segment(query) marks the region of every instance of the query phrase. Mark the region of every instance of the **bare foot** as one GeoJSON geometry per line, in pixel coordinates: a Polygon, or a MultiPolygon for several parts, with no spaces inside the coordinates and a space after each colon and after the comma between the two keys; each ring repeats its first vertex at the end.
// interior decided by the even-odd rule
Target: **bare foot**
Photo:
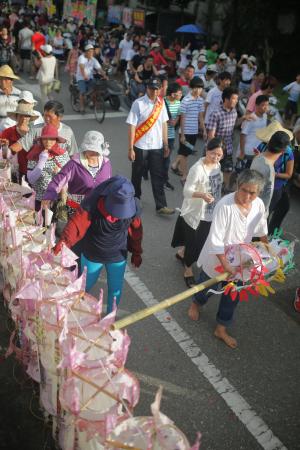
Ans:
{"type": "Polygon", "coordinates": [[[192,302],[190,307],[188,311],[188,315],[190,319],[194,321],[198,321],[200,316],[200,309],[198,305],[194,302],[192,302]]]}
{"type": "Polygon", "coordinates": [[[236,339],[229,335],[227,332],[225,327],[220,325],[217,325],[216,330],[215,328],[214,336],[221,340],[225,342],[226,345],[233,349],[237,348],[237,343],[236,339]]]}

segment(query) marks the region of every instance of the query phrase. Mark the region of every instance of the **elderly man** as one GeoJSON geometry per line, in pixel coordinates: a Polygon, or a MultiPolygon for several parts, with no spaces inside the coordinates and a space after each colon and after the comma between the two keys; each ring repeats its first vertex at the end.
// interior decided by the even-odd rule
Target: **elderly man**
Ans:
{"type": "Polygon", "coordinates": [[[148,163],[150,174],[153,194],[156,206],[156,210],[158,214],[168,215],[174,213],[174,209],[168,208],[164,188],[165,179],[164,160],[169,155],[168,138],[168,129],[167,124],[169,119],[165,104],[159,94],[161,87],[161,82],[159,78],[152,78],[147,85],[146,95],[139,98],[133,103],[126,122],[129,126],[129,144],[128,157],[132,164],[132,180],[135,190],[136,197],[141,198],[141,184],[145,163],[148,163]]]}
{"type": "MultiPolygon", "coordinates": [[[[267,234],[268,232],[263,201],[258,197],[264,185],[264,179],[262,175],[254,170],[246,169],[239,176],[237,182],[237,191],[224,196],[218,203],[215,208],[210,232],[198,259],[197,265],[203,269],[196,283],[201,283],[217,275],[216,266],[221,264],[225,272],[234,275],[237,269],[230,264],[226,257],[226,250],[229,245],[246,243],[250,243],[253,237],[258,237],[262,242],[267,242],[267,234]]],[[[227,333],[227,328],[232,322],[235,309],[239,303],[237,298],[234,302],[230,296],[223,293],[220,300],[216,319],[217,325],[214,334],[217,338],[223,341],[231,348],[237,348],[237,341],[227,333]]],[[[206,303],[209,297],[208,289],[196,294],[188,312],[189,318],[195,321],[199,319],[200,311],[200,307],[206,303]]],[[[228,282],[222,282],[223,287],[228,282]]]]}
{"type": "Polygon", "coordinates": [[[103,78],[107,78],[105,72],[101,69],[101,65],[94,56],[94,46],[90,44],[85,46],[84,53],[78,58],[78,62],[76,76],[77,81],[80,94],[79,98],[80,102],[80,111],[83,115],[85,112],[85,96],[87,92],[93,89],[94,77],[94,71],[97,71],[103,78]]]}
{"type": "Polygon", "coordinates": [[[19,79],[19,77],[15,75],[11,67],[7,65],[0,66],[0,132],[4,129],[14,125],[14,121],[7,117],[7,112],[16,110],[20,95],[21,91],[13,86],[13,80],[19,79]]]}
{"type": "MultiPolygon", "coordinates": [[[[78,152],[78,148],[74,134],[71,128],[67,125],[61,122],[62,117],[64,113],[64,109],[62,104],[57,101],[48,101],[44,107],[44,116],[45,124],[50,124],[57,128],[60,136],[66,140],[65,144],[60,144],[60,146],[67,149],[69,155],[73,155],[73,154],[78,152]]],[[[44,124],[41,124],[30,128],[29,132],[10,147],[12,151],[18,152],[22,149],[28,152],[37,138],[41,135],[42,127],[43,129],[44,124]]]]}

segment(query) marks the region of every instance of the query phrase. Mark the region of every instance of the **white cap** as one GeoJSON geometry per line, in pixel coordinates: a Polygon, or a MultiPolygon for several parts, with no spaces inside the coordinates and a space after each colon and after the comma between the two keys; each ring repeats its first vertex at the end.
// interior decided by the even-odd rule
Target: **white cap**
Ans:
{"type": "Polygon", "coordinates": [[[151,48],[156,48],[160,47],[160,44],[156,42],[155,42],[151,44],[151,48]]]}
{"type": "Polygon", "coordinates": [[[199,55],[206,55],[207,54],[207,50],[205,49],[201,49],[199,53],[199,55]]]}
{"type": "Polygon", "coordinates": [[[108,149],[109,145],[108,143],[104,141],[104,137],[103,134],[97,131],[89,131],[84,134],[83,140],[80,146],[80,152],[88,151],[92,151],[104,156],[106,156],[110,153],[108,149]]]}
{"type": "Polygon", "coordinates": [[[88,44],[84,47],[84,51],[87,51],[91,49],[94,49],[94,46],[92,44],[88,44]]]}
{"type": "Polygon", "coordinates": [[[43,51],[47,54],[51,54],[53,50],[53,47],[49,44],[45,44],[47,45],[43,45],[40,47],[42,51],[43,51]]]}
{"type": "Polygon", "coordinates": [[[217,72],[218,71],[216,65],[214,64],[209,65],[207,67],[207,71],[217,72]]]}
{"type": "Polygon", "coordinates": [[[221,53],[218,57],[219,59],[223,60],[227,59],[227,56],[225,52],[221,53]]]}
{"type": "Polygon", "coordinates": [[[255,64],[256,62],[256,57],[252,55],[247,59],[250,61],[255,64]]]}
{"type": "Polygon", "coordinates": [[[25,91],[21,91],[18,102],[23,101],[27,103],[29,103],[35,105],[37,104],[37,102],[33,97],[32,93],[30,91],[24,90],[25,91]]]}
{"type": "Polygon", "coordinates": [[[207,60],[207,59],[205,55],[200,55],[198,59],[198,63],[200,61],[201,62],[205,62],[206,64],[207,60]]]}

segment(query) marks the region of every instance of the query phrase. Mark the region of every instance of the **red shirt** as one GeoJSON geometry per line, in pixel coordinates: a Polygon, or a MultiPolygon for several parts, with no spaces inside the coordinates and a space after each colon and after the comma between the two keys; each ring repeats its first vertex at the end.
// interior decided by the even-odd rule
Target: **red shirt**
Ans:
{"type": "Polygon", "coordinates": [[[32,35],[31,40],[33,45],[33,49],[37,51],[40,51],[40,48],[41,46],[46,44],[46,39],[44,35],[38,32],[36,32],[32,35]]]}
{"type": "MultiPolygon", "coordinates": [[[[2,131],[1,136],[1,138],[6,139],[9,141],[9,146],[17,142],[21,137],[22,136],[18,133],[16,125],[11,127],[10,127],[2,131]]],[[[18,157],[19,171],[20,175],[26,175],[27,173],[27,153],[23,148],[22,150],[18,152],[18,157]]]]}
{"type": "Polygon", "coordinates": [[[160,68],[161,65],[167,65],[167,63],[166,61],[161,54],[162,53],[156,53],[155,51],[151,51],[150,54],[153,58],[155,67],[158,68],[160,68]]]}
{"type": "Polygon", "coordinates": [[[181,79],[183,78],[178,78],[177,80],[176,78],[176,83],[177,83],[181,86],[189,86],[189,82],[186,82],[188,81],[181,79]]]}

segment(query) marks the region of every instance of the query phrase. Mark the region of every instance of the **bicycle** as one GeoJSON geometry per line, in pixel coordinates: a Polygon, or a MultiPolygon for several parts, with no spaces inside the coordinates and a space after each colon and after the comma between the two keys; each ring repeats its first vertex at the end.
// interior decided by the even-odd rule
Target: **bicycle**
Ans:
{"type": "MultiPolygon", "coordinates": [[[[94,105],[94,112],[96,120],[100,123],[104,122],[106,110],[105,103],[103,95],[107,88],[106,85],[106,80],[102,79],[94,79],[94,86],[92,90],[86,93],[85,97],[87,105],[92,102],[94,105]]],[[[79,95],[80,95],[77,83],[76,84],[76,80],[71,86],[70,84],[71,105],[74,112],[80,112],[80,106],[79,95]]]]}

